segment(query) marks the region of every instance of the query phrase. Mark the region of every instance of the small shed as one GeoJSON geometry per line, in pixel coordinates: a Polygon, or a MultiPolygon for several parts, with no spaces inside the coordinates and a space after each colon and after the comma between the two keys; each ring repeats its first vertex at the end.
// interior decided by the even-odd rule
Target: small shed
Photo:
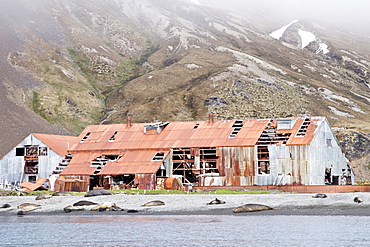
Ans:
{"type": "Polygon", "coordinates": [[[98,125],[91,125],[86,127],[79,137],[79,141],[72,146],[69,151],[73,156],[66,168],[60,173],[67,179],[72,179],[81,176],[89,176],[90,188],[99,187],[110,188],[115,185],[120,188],[129,187],[137,187],[143,189],[152,189],[161,188],[176,181],[176,187],[190,186],[239,186],[262,185],[301,185],[352,184],[354,176],[329,124],[325,117],[299,117],[268,119],[256,119],[214,120],[211,114],[208,121],[174,122],[140,123],[133,123],[129,117],[126,124],[98,125]]]}
{"type": "Polygon", "coordinates": [[[9,183],[18,184],[25,182],[35,183],[40,178],[48,178],[68,153],[68,150],[77,139],[78,138],[73,136],[55,135],[33,133],[28,136],[8,153],[0,160],[0,183],[9,183]]]}

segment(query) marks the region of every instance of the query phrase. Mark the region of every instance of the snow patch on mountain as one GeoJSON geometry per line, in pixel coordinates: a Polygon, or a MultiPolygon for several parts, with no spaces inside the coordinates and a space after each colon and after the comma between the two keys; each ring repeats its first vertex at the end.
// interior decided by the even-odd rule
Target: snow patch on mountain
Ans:
{"type": "Polygon", "coordinates": [[[269,35],[274,38],[279,40],[287,29],[294,23],[298,22],[298,20],[295,20],[291,22],[287,25],[277,30],[270,33],[269,35]]]}
{"type": "Polygon", "coordinates": [[[300,35],[301,39],[301,46],[302,50],[304,48],[312,42],[315,41],[316,38],[314,34],[310,32],[301,30],[299,30],[298,33],[300,35]]]}
{"type": "Polygon", "coordinates": [[[199,1],[197,0],[191,0],[189,1],[197,5],[201,5],[199,1]]]}
{"type": "Polygon", "coordinates": [[[319,54],[321,51],[324,55],[325,54],[329,52],[328,46],[326,44],[322,43],[320,43],[319,46],[318,50],[317,48],[316,54],[319,54]]]}
{"type": "Polygon", "coordinates": [[[350,118],[354,118],[354,115],[348,114],[350,113],[344,112],[339,110],[334,107],[330,106],[327,107],[331,110],[331,112],[334,114],[338,116],[350,118]]]}
{"type": "Polygon", "coordinates": [[[279,72],[283,75],[286,75],[287,73],[281,69],[274,66],[264,61],[250,55],[234,50],[225,47],[221,47],[221,46],[216,48],[216,51],[223,52],[228,52],[232,53],[237,60],[241,63],[248,66],[252,66],[251,62],[260,66],[266,69],[273,70],[279,72]]]}
{"type": "Polygon", "coordinates": [[[347,107],[353,111],[358,112],[363,114],[367,114],[367,113],[363,111],[358,107],[356,103],[345,97],[339,95],[328,89],[319,87],[318,90],[324,98],[328,100],[337,104],[340,102],[344,103],[343,105],[347,106],[347,107]]]}

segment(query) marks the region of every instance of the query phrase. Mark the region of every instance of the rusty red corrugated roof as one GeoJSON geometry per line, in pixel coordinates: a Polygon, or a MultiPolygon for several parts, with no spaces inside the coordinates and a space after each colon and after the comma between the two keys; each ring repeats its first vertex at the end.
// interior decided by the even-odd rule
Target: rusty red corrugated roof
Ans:
{"type": "Polygon", "coordinates": [[[39,139],[41,141],[51,149],[57,153],[62,156],[65,156],[68,152],[68,151],[74,143],[78,141],[78,137],[73,136],[57,135],[56,135],[33,133],[32,135],[39,139]]]}
{"type": "Polygon", "coordinates": [[[150,150],[137,150],[135,151],[126,151],[118,161],[114,162],[109,162],[103,167],[99,173],[99,175],[111,175],[132,174],[151,174],[156,173],[164,159],[168,156],[169,150],[162,151],[150,150]],[[163,159],[159,160],[152,160],[155,155],[159,152],[164,154],[163,159]]]}

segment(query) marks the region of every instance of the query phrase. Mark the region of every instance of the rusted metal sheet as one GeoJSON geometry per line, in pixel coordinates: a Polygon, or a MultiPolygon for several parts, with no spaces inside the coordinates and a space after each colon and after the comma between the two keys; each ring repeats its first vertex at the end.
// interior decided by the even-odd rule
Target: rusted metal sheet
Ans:
{"type": "Polygon", "coordinates": [[[99,175],[111,175],[132,174],[155,174],[158,170],[161,164],[166,158],[170,150],[157,151],[159,150],[138,150],[136,151],[126,151],[118,161],[114,162],[108,162],[102,169],[99,173],[99,175]],[[154,156],[157,152],[163,153],[163,159],[159,160],[152,160],[154,156]]]}
{"type": "Polygon", "coordinates": [[[79,179],[75,178],[71,178],[67,179],[61,178],[57,179],[54,186],[54,190],[57,191],[63,192],[67,191],[84,192],[88,191],[89,183],[89,176],[82,176],[79,179]]]}
{"type": "Polygon", "coordinates": [[[28,182],[24,182],[19,185],[20,186],[24,188],[26,189],[24,190],[30,191],[34,191],[38,189],[47,189],[42,186],[45,181],[46,183],[47,179],[45,178],[38,178],[35,183],[28,182]]]}
{"type": "MultiPolygon", "coordinates": [[[[303,193],[337,193],[360,192],[370,192],[370,185],[306,185],[292,185],[276,186],[268,185],[266,186],[218,186],[217,189],[233,189],[237,190],[239,189],[262,190],[268,190],[266,191],[275,190],[280,190],[284,192],[303,193]]],[[[215,186],[194,186],[193,189],[206,190],[215,189],[215,186]]]]}
{"type": "Polygon", "coordinates": [[[225,176],[225,180],[224,185],[234,186],[245,185],[253,185],[253,178],[255,169],[254,166],[254,148],[250,147],[223,147],[219,148],[220,152],[220,156],[219,169],[220,176],[225,176]]]}
{"type": "Polygon", "coordinates": [[[143,189],[152,190],[156,189],[156,178],[155,174],[136,174],[135,177],[135,183],[139,184],[138,185],[138,189],[143,189]]]}

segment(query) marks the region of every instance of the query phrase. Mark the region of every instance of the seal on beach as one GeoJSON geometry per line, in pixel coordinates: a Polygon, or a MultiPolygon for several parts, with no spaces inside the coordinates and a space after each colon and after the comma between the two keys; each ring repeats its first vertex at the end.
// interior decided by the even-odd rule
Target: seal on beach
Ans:
{"type": "Polygon", "coordinates": [[[98,205],[98,203],[91,202],[91,201],[82,200],[80,201],[79,201],[73,204],[73,206],[85,206],[98,205]]]}
{"type": "Polygon", "coordinates": [[[83,196],[88,197],[97,196],[104,195],[112,195],[112,193],[106,190],[102,189],[94,189],[88,192],[83,196]]]}
{"type": "Polygon", "coordinates": [[[226,202],[218,199],[219,198],[215,198],[215,199],[208,203],[206,204],[208,205],[223,204],[227,203],[226,202]]]}
{"type": "Polygon", "coordinates": [[[91,207],[91,211],[104,211],[108,210],[113,211],[122,211],[122,209],[117,206],[116,205],[115,203],[111,202],[105,202],[103,203],[92,208],[91,207]]]}
{"type": "Polygon", "coordinates": [[[151,201],[144,204],[141,206],[159,206],[164,205],[166,204],[162,201],[158,200],[153,200],[155,201],[151,201]]]}
{"type": "Polygon", "coordinates": [[[274,210],[274,208],[265,205],[259,204],[247,204],[240,206],[233,209],[234,214],[235,213],[250,212],[259,211],[270,210],[274,210]]]}
{"type": "Polygon", "coordinates": [[[28,212],[41,208],[41,205],[30,203],[22,203],[24,204],[20,204],[17,208],[24,213],[28,212]]]}
{"type": "Polygon", "coordinates": [[[3,204],[0,208],[8,208],[12,206],[9,204],[3,204]]]}
{"type": "Polygon", "coordinates": [[[34,199],[37,200],[48,199],[52,197],[52,195],[50,194],[40,194],[34,199]]]}
{"type": "Polygon", "coordinates": [[[358,203],[362,203],[363,201],[361,198],[357,197],[355,197],[354,200],[354,202],[358,203]]]}
{"type": "Polygon", "coordinates": [[[69,206],[71,205],[68,206],[63,209],[65,211],[63,212],[69,213],[73,211],[81,211],[86,209],[80,206],[69,206]]]}
{"type": "Polygon", "coordinates": [[[311,197],[314,198],[327,198],[327,195],[322,193],[319,193],[313,196],[311,197]]]}
{"type": "Polygon", "coordinates": [[[69,193],[65,192],[56,192],[51,195],[53,196],[73,196],[69,193]]]}

